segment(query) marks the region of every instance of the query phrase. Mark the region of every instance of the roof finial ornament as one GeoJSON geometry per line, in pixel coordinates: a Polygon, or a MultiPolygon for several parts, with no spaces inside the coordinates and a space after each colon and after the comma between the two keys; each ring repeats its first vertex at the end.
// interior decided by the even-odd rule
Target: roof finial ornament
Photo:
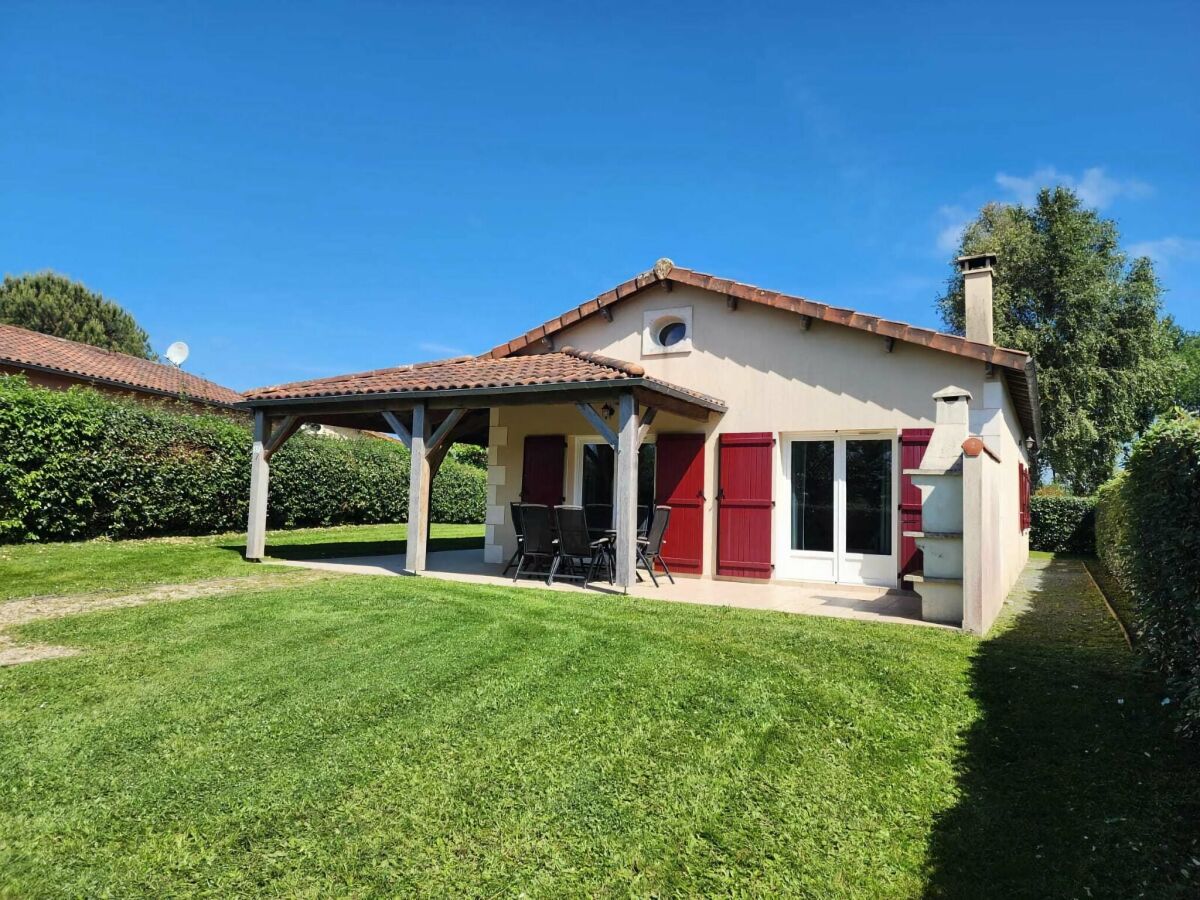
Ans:
{"type": "Polygon", "coordinates": [[[657,260],[653,269],[658,279],[662,280],[667,277],[674,267],[673,261],[668,258],[664,257],[657,260]]]}

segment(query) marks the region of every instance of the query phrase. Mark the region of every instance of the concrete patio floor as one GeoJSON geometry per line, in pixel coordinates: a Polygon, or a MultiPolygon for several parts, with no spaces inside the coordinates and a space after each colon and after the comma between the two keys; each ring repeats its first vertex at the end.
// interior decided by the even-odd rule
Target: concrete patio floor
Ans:
{"type": "MultiPolygon", "coordinates": [[[[881,588],[809,583],[753,583],[677,577],[674,586],[660,576],[658,589],[648,578],[630,588],[632,596],[668,601],[742,608],[947,628],[920,620],[920,598],[913,592],[881,588]]],[[[544,579],[527,578],[515,583],[510,575],[502,575],[503,565],[484,563],[481,550],[457,550],[428,553],[426,576],[453,581],[499,586],[581,592],[577,582],[560,582],[547,586],[544,579]]],[[[402,576],[404,558],[400,554],[311,560],[272,561],[287,565],[352,574],[402,576]]],[[[620,593],[605,582],[588,584],[587,590],[603,593],[620,593]]]]}

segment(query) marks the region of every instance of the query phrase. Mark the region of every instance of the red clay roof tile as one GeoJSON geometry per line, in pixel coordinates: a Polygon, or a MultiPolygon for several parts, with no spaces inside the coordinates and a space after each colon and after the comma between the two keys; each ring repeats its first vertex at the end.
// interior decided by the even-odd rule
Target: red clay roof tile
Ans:
{"type": "Polygon", "coordinates": [[[0,362],[16,367],[34,368],[139,391],[184,398],[203,403],[231,407],[243,399],[237,392],[172,366],[13,326],[0,324],[0,362]]]}
{"type": "Polygon", "coordinates": [[[329,398],[368,395],[585,383],[600,383],[636,380],[653,390],[656,386],[694,398],[710,408],[724,408],[720,401],[687,389],[647,377],[640,365],[565,346],[556,352],[497,358],[483,357],[463,357],[265,387],[245,392],[246,401],[263,401],[329,398]]]}
{"type": "MultiPolygon", "coordinates": [[[[743,283],[679,267],[671,267],[664,279],[654,270],[639,274],[573,309],[581,319],[594,314],[603,306],[618,302],[656,283],[671,282],[702,288],[751,302],[787,310],[821,320],[869,332],[893,336],[900,340],[1013,369],[1023,371],[1031,358],[1024,352],[970,341],[963,337],[936,332],[817,302],[800,297],[767,290],[743,283]]],[[[543,337],[552,335],[575,320],[564,313],[511,341],[499,345],[485,355],[495,358],[517,353],[543,337]]]]}

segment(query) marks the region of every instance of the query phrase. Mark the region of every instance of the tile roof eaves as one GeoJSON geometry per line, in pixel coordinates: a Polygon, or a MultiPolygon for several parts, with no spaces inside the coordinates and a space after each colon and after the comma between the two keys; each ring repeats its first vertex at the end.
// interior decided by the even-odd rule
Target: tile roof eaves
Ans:
{"type": "Polygon", "coordinates": [[[386,398],[411,399],[425,395],[460,396],[483,395],[490,393],[518,393],[542,390],[566,390],[583,389],[606,383],[631,383],[641,380],[614,372],[613,377],[563,380],[522,384],[486,385],[475,387],[450,387],[406,388],[398,390],[374,390],[350,392],[299,393],[280,396],[264,396],[249,391],[240,406],[253,406],[274,402],[295,402],[325,399],[333,400],[374,399],[386,398]]]}
{"type": "Polygon", "coordinates": [[[190,393],[185,390],[173,391],[130,380],[117,379],[63,367],[50,366],[11,356],[0,359],[0,362],[10,362],[16,366],[44,372],[74,377],[87,382],[125,390],[152,394],[166,398],[183,400],[231,409],[237,408],[243,400],[242,395],[229,389],[233,397],[221,400],[216,397],[190,393]]]}

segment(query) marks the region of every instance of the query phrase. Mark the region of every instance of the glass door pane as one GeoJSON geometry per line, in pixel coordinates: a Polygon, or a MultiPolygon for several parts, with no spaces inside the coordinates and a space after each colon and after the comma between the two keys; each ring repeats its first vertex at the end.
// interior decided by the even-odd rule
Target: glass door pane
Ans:
{"type": "Polygon", "coordinates": [[[608,444],[589,444],[584,445],[582,476],[582,503],[585,507],[598,504],[612,505],[613,497],[614,452],[608,444]]]}
{"type": "MultiPolygon", "coordinates": [[[[586,507],[590,505],[612,505],[614,495],[615,455],[611,446],[606,443],[589,443],[583,445],[582,476],[582,504],[586,507]]],[[[639,447],[637,485],[638,505],[643,506],[652,505],[654,499],[656,462],[654,442],[645,442],[639,447]]]]}
{"type": "Polygon", "coordinates": [[[846,444],[846,498],[845,503],[846,553],[888,556],[892,555],[892,439],[847,439],[846,444]]]}
{"type": "Polygon", "coordinates": [[[834,442],[830,440],[818,441],[792,441],[791,447],[791,546],[793,550],[832,552],[834,548],[834,442]]]}

